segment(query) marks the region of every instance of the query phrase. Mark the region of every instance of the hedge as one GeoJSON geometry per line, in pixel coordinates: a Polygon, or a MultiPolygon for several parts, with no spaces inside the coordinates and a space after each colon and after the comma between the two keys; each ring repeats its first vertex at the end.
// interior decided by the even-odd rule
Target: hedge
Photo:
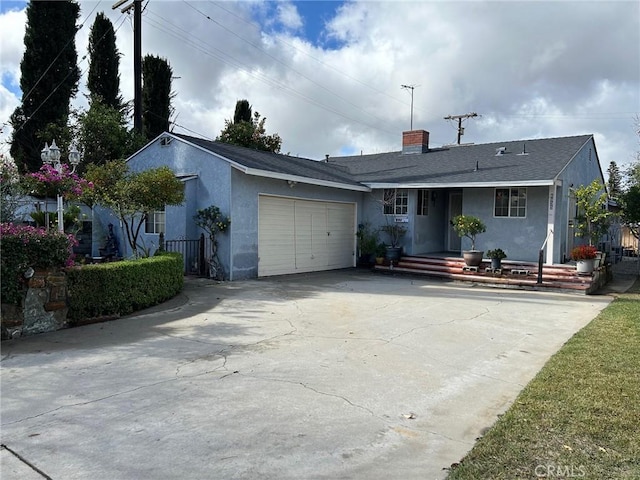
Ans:
{"type": "Polygon", "coordinates": [[[88,319],[109,316],[122,316],[158,304],[173,297],[182,290],[184,281],[182,255],[178,253],[164,253],[157,256],[135,260],[127,260],[101,264],[86,265],[67,269],[68,305],[69,303],[68,319],[71,324],[88,319]]]}

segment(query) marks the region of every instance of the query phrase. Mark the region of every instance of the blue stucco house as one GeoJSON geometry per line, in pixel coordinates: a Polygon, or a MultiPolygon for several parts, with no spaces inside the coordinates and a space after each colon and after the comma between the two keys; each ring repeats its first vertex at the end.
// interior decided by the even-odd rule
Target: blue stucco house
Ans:
{"type": "MultiPolygon", "coordinates": [[[[546,239],[545,260],[547,264],[565,262],[573,245],[575,209],[574,189],[596,179],[604,182],[593,135],[586,135],[477,144],[431,147],[427,130],[403,132],[401,150],[386,153],[329,158],[319,161],[259,151],[175,133],[164,133],[133,155],[127,162],[134,172],[166,165],[185,183],[186,202],[180,206],[167,206],[164,212],[153,212],[142,237],[147,246],[157,246],[161,230],[166,239],[195,238],[201,233],[192,220],[197,210],[214,204],[232,219],[230,230],[220,235],[218,254],[230,280],[350,267],[356,264],[356,233],[358,223],[369,222],[373,227],[400,222],[408,229],[401,243],[405,253],[415,255],[449,251],[457,255],[469,246],[451,230],[450,219],[461,213],[477,216],[487,224],[487,232],[478,237],[478,249],[485,250],[499,247],[508,252],[509,258],[524,261],[536,261],[541,247],[546,239]]],[[[102,230],[116,219],[99,215],[102,230]]]]}

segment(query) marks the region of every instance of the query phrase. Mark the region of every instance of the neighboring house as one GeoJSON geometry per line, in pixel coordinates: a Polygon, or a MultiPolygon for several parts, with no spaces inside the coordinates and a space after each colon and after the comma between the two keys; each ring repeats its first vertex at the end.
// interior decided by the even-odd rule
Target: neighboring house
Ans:
{"type": "Polygon", "coordinates": [[[376,228],[391,222],[401,222],[409,229],[402,243],[406,254],[449,252],[457,255],[470,245],[456,236],[450,226],[450,219],[461,213],[478,216],[487,224],[487,232],[478,236],[477,247],[483,250],[501,247],[512,260],[535,261],[546,239],[545,263],[565,262],[574,243],[573,221],[575,213],[574,189],[595,179],[604,181],[592,135],[430,148],[428,131],[403,132],[402,150],[388,153],[335,158],[317,161],[259,151],[172,133],[163,134],[132,156],[128,162],[134,171],[168,165],[185,184],[186,203],[152,215],[143,238],[146,245],[157,245],[159,232],[164,231],[166,239],[195,238],[201,233],[192,220],[197,210],[214,204],[232,218],[229,231],[220,235],[218,253],[231,280],[354,266],[356,261],[356,230],[359,223],[368,222],[376,228]],[[392,198],[392,204],[382,205],[385,198],[392,198]]]}

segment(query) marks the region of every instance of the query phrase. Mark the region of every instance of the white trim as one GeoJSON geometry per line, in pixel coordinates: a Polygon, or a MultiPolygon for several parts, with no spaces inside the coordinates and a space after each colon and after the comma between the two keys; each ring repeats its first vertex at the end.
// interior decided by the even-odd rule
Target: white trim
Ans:
{"type": "Polygon", "coordinates": [[[549,187],[548,196],[548,208],[547,231],[546,258],[545,263],[552,266],[554,257],[554,250],[555,244],[554,229],[557,207],[558,198],[556,185],[549,187]]]}
{"type": "Polygon", "coordinates": [[[370,183],[364,182],[362,183],[372,189],[394,188],[421,189],[434,189],[457,188],[505,188],[526,187],[551,186],[556,184],[556,179],[548,180],[514,181],[483,182],[437,183],[370,183]]]}
{"type": "Polygon", "coordinates": [[[337,182],[316,179],[295,175],[273,172],[257,169],[248,168],[243,166],[240,166],[228,160],[233,167],[248,175],[284,180],[313,185],[328,187],[354,191],[370,192],[371,188],[363,184],[358,185],[341,183],[337,182]]]}

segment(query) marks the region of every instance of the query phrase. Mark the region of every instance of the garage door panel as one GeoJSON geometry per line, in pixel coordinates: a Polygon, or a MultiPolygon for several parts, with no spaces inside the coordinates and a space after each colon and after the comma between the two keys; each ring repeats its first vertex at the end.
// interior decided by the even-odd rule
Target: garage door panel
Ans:
{"type": "Polygon", "coordinates": [[[284,274],[295,268],[295,260],[293,253],[295,249],[294,238],[294,226],[291,220],[294,213],[294,206],[289,202],[274,197],[264,202],[259,200],[259,258],[258,275],[262,276],[284,274]]]}
{"type": "Polygon", "coordinates": [[[350,204],[275,197],[261,196],[259,200],[259,264],[258,275],[262,276],[316,271],[354,266],[355,230],[355,206],[350,204]]]}

